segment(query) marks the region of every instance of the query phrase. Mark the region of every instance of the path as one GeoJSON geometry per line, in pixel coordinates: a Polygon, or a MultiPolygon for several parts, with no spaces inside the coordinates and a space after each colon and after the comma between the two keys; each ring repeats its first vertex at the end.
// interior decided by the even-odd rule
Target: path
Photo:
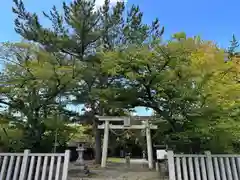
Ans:
{"type": "Polygon", "coordinates": [[[126,164],[118,163],[110,163],[112,164],[108,164],[108,167],[104,169],[100,168],[90,168],[91,174],[87,177],[82,174],[76,166],[72,165],[70,165],[69,176],[69,180],[82,180],[80,179],[89,180],[138,180],[161,180],[159,172],[147,170],[149,169],[145,166],[143,167],[142,165],[136,164],[130,166],[132,167],[128,168],[124,165],[126,164]]]}

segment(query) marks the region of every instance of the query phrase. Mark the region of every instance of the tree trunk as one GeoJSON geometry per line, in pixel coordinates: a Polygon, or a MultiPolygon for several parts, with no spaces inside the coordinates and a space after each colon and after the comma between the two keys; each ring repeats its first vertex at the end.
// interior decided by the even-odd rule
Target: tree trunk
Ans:
{"type": "Polygon", "coordinates": [[[95,160],[96,164],[101,164],[101,134],[99,129],[98,128],[98,124],[96,120],[94,120],[93,127],[95,139],[95,160]]]}

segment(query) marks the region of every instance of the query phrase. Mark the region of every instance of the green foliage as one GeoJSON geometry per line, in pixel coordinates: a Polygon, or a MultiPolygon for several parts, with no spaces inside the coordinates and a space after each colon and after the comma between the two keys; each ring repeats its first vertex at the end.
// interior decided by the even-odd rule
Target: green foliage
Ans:
{"type": "MultiPolygon", "coordinates": [[[[99,52],[117,49],[124,49],[131,45],[138,45],[143,43],[160,37],[165,29],[160,28],[158,19],[154,20],[151,25],[143,24],[143,15],[138,6],[133,5],[128,11],[123,2],[119,2],[112,7],[109,0],[106,0],[103,6],[95,10],[95,1],[75,0],[69,4],[64,2],[62,8],[64,13],[60,13],[54,5],[49,14],[44,13],[44,16],[51,21],[52,25],[51,29],[42,26],[36,13],[29,13],[25,8],[22,0],[14,0],[13,12],[17,15],[15,22],[15,28],[16,32],[26,39],[39,43],[49,52],[55,52],[63,54],[74,59],[73,64],[73,70],[72,78],[77,81],[76,86],[72,88],[71,95],[75,97],[75,103],[84,105],[91,107],[91,112],[87,114],[95,132],[96,143],[96,147],[100,148],[100,134],[96,129],[96,121],[93,115],[97,114],[104,115],[120,115],[128,112],[121,104],[111,103],[105,100],[105,96],[109,94],[114,95],[114,92],[107,90],[114,79],[101,71],[102,66],[101,63],[102,59],[96,55],[99,52]],[[79,71],[79,68],[84,69],[83,71],[79,71]]],[[[100,160],[100,152],[97,155],[98,163],[100,160]]],[[[97,152],[101,151],[98,148],[97,152]]]]}
{"type": "Polygon", "coordinates": [[[70,137],[69,142],[70,144],[74,144],[80,142],[85,142],[91,144],[89,145],[93,145],[94,144],[93,135],[91,132],[92,132],[91,126],[81,125],[77,124],[76,126],[75,124],[70,126],[71,127],[76,131],[74,131],[72,132],[69,137],[70,137]]]}
{"type": "MultiPolygon", "coordinates": [[[[150,44],[143,44],[139,46],[129,46],[124,52],[120,50],[99,52],[90,58],[95,60],[90,63],[78,63],[76,69],[72,67],[72,61],[67,62],[56,54],[49,53],[30,44],[3,44],[2,49],[2,55],[8,62],[2,74],[1,89],[2,96],[1,103],[6,105],[9,113],[8,117],[14,125],[13,129],[8,128],[6,132],[16,132],[20,129],[22,139],[16,147],[20,149],[27,147],[36,150],[43,149],[47,152],[51,151],[55,142],[55,137],[58,137],[57,143],[64,147],[69,140],[76,139],[76,134],[86,139],[81,129],[69,128],[64,120],[69,118],[69,114],[63,108],[68,102],[67,98],[63,101],[59,101],[59,95],[66,97],[71,95],[76,97],[78,102],[86,103],[91,102],[98,103],[94,113],[100,113],[101,107],[106,115],[124,115],[129,113],[130,109],[139,106],[144,106],[153,109],[159,118],[166,120],[165,124],[160,123],[156,138],[158,143],[166,143],[170,146],[175,146],[176,151],[189,152],[199,152],[210,148],[214,152],[229,152],[238,151],[239,127],[238,117],[239,113],[239,103],[238,94],[240,87],[237,81],[239,74],[239,66],[237,57],[230,62],[224,63],[224,52],[213,44],[202,40],[198,38],[183,38],[159,44],[159,41],[154,41],[150,44]],[[76,83],[82,79],[86,82],[96,76],[90,91],[85,84],[76,83]],[[76,79],[72,76],[75,70],[80,74],[76,79]],[[107,84],[101,81],[103,77],[107,77],[107,84]],[[20,112],[21,116],[15,115],[20,112]]],[[[13,134],[8,142],[2,142],[8,149],[12,149],[15,138],[13,134]]],[[[138,133],[132,136],[139,136],[138,133]]]]}
{"type": "MultiPolygon", "coordinates": [[[[44,28],[40,23],[37,14],[27,12],[22,1],[14,0],[15,5],[13,11],[17,16],[15,23],[17,32],[26,39],[34,41],[44,46],[47,51],[53,52],[60,52],[77,59],[73,61],[75,70],[72,77],[82,83],[74,88],[72,93],[76,98],[75,103],[82,104],[86,104],[92,108],[93,114],[98,114],[109,113],[115,108],[105,107],[109,104],[104,100],[104,96],[113,92],[107,89],[113,78],[101,72],[101,57],[96,56],[96,52],[100,51],[112,50],[116,48],[120,49],[128,47],[129,44],[141,44],[154,38],[159,38],[163,32],[163,28],[160,29],[159,21],[157,19],[153,21],[152,26],[142,23],[143,15],[138,6],[133,5],[129,10],[126,10],[124,2],[119,2],[113,7],[110,6],[110,1],[106,0],[103,6],[96,10],[94,2],[76,0],[68,4],[63,2],[63,12],[62,16],[54,6],[49,14],[44,13],[45,17],[51,21],[53,29],[44,28]],[[84,67],[84,72],[79,73],[78,69],[84,67]],[[125,16],[126,11],[127,11],[127,15],[125,16]]],[[[112,115],[117,115],[117,112],[111,112],[112,115]]],[[[116,105],[111,104],[119,111],[119,107],[115,107],[116,105]]]]}
{"type": "MultiPolygon", "coordinates": [[[[153,44],[150,50],[148,45],[137,48],[133,47],[123,52],[108,52],[103,55],[105,60],[103,66],[106,67],[105,72],[109,72],[113,76],[117,76],[122,79],[122,86],[116,90],[115,97],[115,101],[120,101],[131,107],[142,106],[152,108],[161,119],[167,120],[168,123],[164,125],[160,124],[159,135],[159,143],[165,142],[171,145],[175,145],[176,150],[186,152],[192,151],[197,152],[207,149],[211,149],[215,152],[227,152],[230,150],[234,150],[233,145],[235,141],[233,137],[239,129],[237,128],[239,123],[236,118],[226,121],[229,117],[229,113],[237,112],[234,108],[239,102],[238,93],[240,92],[239,85],[233,78],[238,68],[237,64],[233,62],[224,63],[224,52],[213,44],[209,42],[198,39],[185,37],[175,41],[175,39],[165,44],[153,44]],[[224,142],[219,143],[219,133],[226,122],[228,126],[225,127],[224,142]],[[228,131],[233,127],[233,131],[228,131]]],[[[174,37],[182,36],[182,32],[174,37]]]]}
{"type": "MultiPolygon", "coordinates": [[[[1,96],[0,103],[3,104],[8,112],[8,120],[16,129],[20,129],[23,134],[21,142],[24,144],[24,148],[30,148],[33,150],[44,150],[41,147],[42,140],[46,139],[46,132],[53,131],[52,128],[57,129],[61,128],[61,133],[65,129],[62,125],[55,122],[49,125],[50,119],[54,117],[57,118],[56,115],[61,116],[67,120],[67,115],[63,114],[63,104],[58,104],[59,99],[58,97],[73,83],[71,76],[68,75],[72,73],[72,68],[69,68],[68,64],[59,61],[56,56],[54,56],[41,49],[37,46],[33,44],[20,43],[12,44],[7,43],[1,45],[1,57],[5,60],[6,64],[3,70],[1,78],[1,89],[0,87],[1,96]]],[[[52,143],[47,142],[49,148],[52,148],[52,143]]],[[[54,137],[54,136],[50,135],[47,139],[54,137]]],[[[61,137],[68,136],[65,134],[61,135],[61,137]]]]}
{"type": "MultiPolygon", "coordinates": [[[[8,133],[10,138],[1,140],[9,149],[19,136],[23,139],[17,148],[31,147],[36,150],[43,149],[50,151],[57,135],[59,144],[64,146],[68,140],[76,139],[75,134],[84,137],[82,130],[67,127],[69,117],[78,115],[65,109],[66,104],[83,104],[91,109],[81,118],[93,127],[87,131],[90,136],[95,135],[96,149],[101,147],[101,135],[97,129],[98,120],[93,115],[112,115],[117,116],[128,115],[134,107],[141,106],[153,109],[158,118],[166,121],[165,123],[155,122],[160,123],[156,138],[159,142],[174,145],[177,151],[190,152],[197,152],[207,149],[217,152],[226,152],[239,151],[239,109],[240,105],[239,94],[240,90],[239,79],[240,70],[239,59],[235,56],[238,43],[234,35],[229,50],[231,61],[224,62],[224,51],[211,42],[202,40],[199,36],[190,39],[184,32],[175,33],[169,42],[162,42],[161,36],[164,30],[157,19],[150,25],[143,23],[143,15],[138,6],[133,5],[128,11],[124,3],[119,2],[111,8],[109,0],[106,0],[102,7],[96,9],[94,1],[80,0],[75,0],[70,3],[63,3],[62,9],[63,13],[54,6],[49,13],[44,13],[44,17],[51,21],[52,28],[47,28],[42,25],[37,14],[26,11],[23,0],[14,0],[13,12],[16,16],[15,23],[15,31],[25,39],[35,43],[6,43],[1,46],[0,55],[7,63],[0,77],[0,106],[6,110],[3,114],[5,119],[13,124],[12,128],[6,123],[2,129],[1,137],[8,133]],[[16,138],[14,133],[21,133],[16,138]]],[[[100,154],[99,148],[96,152],[99,160],[100,154]]]]}
{"type": "Polygon", "coordinates": [[[1,118],[0,121],[0,147],[2,151],[12,151],[19,152],[23,150],[24,148],[24,146],[22,142],[23,134],[22,130],[15,127],[9,125],[8,123],[9,121],[3,118],[1,118]]]}
{"type": "Polygon", "coordinates": [[[25,38],[40,43],[53,50],[55,50],[78,57],[80,60],[84,60],[83,56],[92,52],[95,52],[95,48],[106,49],[112,49],[115,47],[131,44],[138,44],[148,40],[152,37],[152,35],[159,37],[163,33],[163,29],[159,29],[159,24],[158,20],[153,21],[152,26],[147,25],[142,22],[143,15],[138,6],[133,5],[125,16],[126,9],[123,2],[119,2],[113,7],[110,6],[110,1],[106,0],[104,5],[99,9],[95,10],[95,5],[94,1],[76,0],[68,4],[64,2],[63,5],[63,15],[61,15],[54,5],[49,14],[45,13],[43,15],[52,22],[52,29],[44,28],[40,23],[37,14],[27,12],[23,3],[21,0],[14,0],[15,6],[13,7],[13,11],[17,16],[15,23],[17,32],[25,38]]]}
{"type": "Polygon", "coordinates": [[[181,32],[173,34],[172,38],[178,40],[178,41],[182,40],[186,40],[186,34],[184,32],[181,32]]]}

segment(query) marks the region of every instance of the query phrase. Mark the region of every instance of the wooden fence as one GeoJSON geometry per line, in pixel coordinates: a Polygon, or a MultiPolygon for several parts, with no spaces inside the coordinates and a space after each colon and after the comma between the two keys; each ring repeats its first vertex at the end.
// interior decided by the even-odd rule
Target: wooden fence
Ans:
{"type": "Polygon", "coordinates": [[[168,151],[168,162],[169,180],[240,180],[240,155],[222,154],[212,154],[209,152],[204,152],[206,153],[201,155],[189,154],[174,154],[173,151],[168,151]]]}
{"type": "Polygon", "coordinates": [[[42,153],[44,154],[37,153],[32,153],[28,150],[25,150],[24,153],[0,153],[0,180],[67,180],[69,159],[70,155],[70,151],[66,149],[65,153],[42,153]]]}

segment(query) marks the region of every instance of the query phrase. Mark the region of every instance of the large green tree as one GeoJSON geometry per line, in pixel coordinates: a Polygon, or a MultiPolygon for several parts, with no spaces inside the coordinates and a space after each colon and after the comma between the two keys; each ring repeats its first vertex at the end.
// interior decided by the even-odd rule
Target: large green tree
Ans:
{"type": "MultiPolygon", "coordinates": [[[[52,9],[48,14],[44,12],[44,16],[50,20],[52,24],[52,28],[47,28],[42,25],[37,14],[29,12],[25,9],[23,2],[20,0],[14,0],[15,5],[13,11],[17,16],[15,23],[16,32],[26,39],[40,43],[48,52],[65,54],[70,57],[74,57],[74,63],[73,67],[74,71],[72,78],[79,80],[78,86],[73,89],[73,94],[80,104],[84,104],[91,107],[91,111],[89,114],[95,115],[96,114],[103,115],[109,108],[104,100],[100,100],[99,94],[106,90],[113,80],[113,78],[108,76],[107,73],[101,73],[101,58],[96,57],[96,52],[116,49],[122,49],[126,48],[130,45],[138,45],[162,35],[164,29],[160,29],[158,20],[153,21],[152,25],[147,25],[142,22],[143,15],[138,6],[133,5],[127,12],[124,2],[119,2],[111,8],[109,0],[105,0],[104,5],[97,10],[95,6],[95,1],[79,0],[75,0],[69,4],[63,2],[63,14],[58,11],[55,6],[52,9]],[[77,62],[84,62],[86,69],[83,73],[81,70],[81,78],[77,69],[83,64],[77,62]]],[[[93,116],[93,126],[95,134],[96,150],[96,160],[99,164],[101,155],[100,150],[101,143],[100,134],[97,128],[97,121],[93,116]]]]}
{"type": "Polygon", "coordinates": [[[194,149],[195,152],[199,152],[199,150],[209,148],[206,144],[212,142],[216,143],[210,147],[216,149],[222,145],[220,152],[227,146],[232,145],[234,139],[232,135],[238,132],[239,123],[237,119],[229,118],[229,113],[238,112],[233,110],[239,103],[238,93],[240,92],[239,85],[236,81],[236,75],[238,64],[234,61],[225,63],[224,58],[224,51],[212,43],[207,41],[203,41],[198,37],[188,39],[184,33],[176,33],[170,41],[165,43],[153,42],[140,47],[130,47],[123,52],[119,51],[112,52],[108,52],[103,55],[105,60],[103,66],[107,72],[111,73],[112,76],[118,76],[122,78],[122,86],[118,90],[117,86],[112,86],[115,91],[115,101],[122,102],[130,107],[143,106],[153,109],[156,113],[158,117],[167,121],[165,130],[161,129],[158,130],[163,130],[165,134],[160,133],[162,136],[167,135],[171,135],[170,140],[175,140],[173,144],[177,144],[179,150],[186,151],[188,147],[194,149]],[[226,133],[223,137],[229,137],[221,143],[209,140],[217,139],[219,132],[224,129],[226,133]],[[180,147],[185,140],[190,146],[185,145],[180,147]],[[229,132],[229,127],[233,127],[233,132],[229,132]],[[229,121],[225,121],[227,117],[229,121]],[[225,124],[226,129],[223,128],[225,124]]]}
{"type": "MultiPolygon", "coordinates": [[[[58,58],[56,54],[53,56],[35,44],[21,43],[17,43],[13,44],[9,43],[5,43],[0,47],[1,55],[1,59],[5,61],[5,66],[1,73],[0,101],[2,117],[8,120],[22,131],[24,148],[30,148],[37,151],[41,150],[47,131],[53,132],[53,130],[59,128],[63,129],[57,133],[64,133],[64,119],[66,122],[69,118],[64,109],[65,104],[59,104],[60,96],[66,91],[66,85],[69,86],[74,83],[70,75],[72,74],[72,68],[62,57],[58,58]]],[[[45,145],[49,143],[51,149],[52,143],[47,141],[45,145]]],[[[55,137],[50,135],[47,137],[55,137]]]]}

